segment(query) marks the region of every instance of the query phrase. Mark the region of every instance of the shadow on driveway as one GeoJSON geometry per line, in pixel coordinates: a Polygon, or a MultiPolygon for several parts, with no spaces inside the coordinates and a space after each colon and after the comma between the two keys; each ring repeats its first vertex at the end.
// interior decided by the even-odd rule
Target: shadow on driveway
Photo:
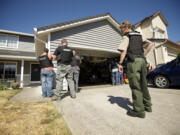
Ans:
{"type": "Polygon", "coordinates": [[[129,100],[129,98],[122,97],[108,96],[109,97],[108,101],[112,104],[116,104],[121,107],[127,110],[127,111],[131,109],[128,105],[132,106],[133,105],[129,100]]]}

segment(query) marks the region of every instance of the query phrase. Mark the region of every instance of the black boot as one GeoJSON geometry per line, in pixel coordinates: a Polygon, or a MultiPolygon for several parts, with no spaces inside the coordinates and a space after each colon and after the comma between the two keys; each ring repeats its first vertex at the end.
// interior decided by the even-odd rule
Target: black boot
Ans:
{"type": "Polygon", "coordinates": [[[132,116],[130,117],[134,117],[145,118],[145,113],[139,113],[133,110],[129,110],[127,113],[127,115],[132,116]]]}

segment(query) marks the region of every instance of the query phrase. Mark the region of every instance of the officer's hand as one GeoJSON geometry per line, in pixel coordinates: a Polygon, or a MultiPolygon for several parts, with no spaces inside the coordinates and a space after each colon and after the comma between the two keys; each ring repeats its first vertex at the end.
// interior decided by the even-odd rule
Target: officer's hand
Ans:
{"type": "Polygon", "coordinates": [[[120,73],[121,69],[123,69],[123,66],[118,64],[118,69],[120,73]]]}

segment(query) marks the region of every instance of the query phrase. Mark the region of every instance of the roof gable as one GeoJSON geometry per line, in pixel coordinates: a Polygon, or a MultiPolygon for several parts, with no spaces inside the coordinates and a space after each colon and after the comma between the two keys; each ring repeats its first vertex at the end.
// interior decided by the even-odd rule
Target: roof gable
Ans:
{"type": "Polygon", "coordinates": [[[142,23],[148,20],[152,20],[154,18],[159,15],[162,20],[167,27],[168,25],[168,23],[160,11],[157,11],[157,12],[145,18],[139,22],[134,25],[134,29],[135,28],[139,27],[142,23]]]}
{"type": "Polygon", "coordinates": [[[99,21],[106,20],[111,23],[114,27],[120,31],[119,26],[120,25],[118,21],[113,18],[110,13],[106,13],[104,14],[93,16],[88,17],[74,20],[66,22],[59,23],[51,25],[45,26],[38,28],[34,28],[35,33],[41,34],[40,33],[52,32],[65,29],[75,27],[86,24],[99,21]]]}

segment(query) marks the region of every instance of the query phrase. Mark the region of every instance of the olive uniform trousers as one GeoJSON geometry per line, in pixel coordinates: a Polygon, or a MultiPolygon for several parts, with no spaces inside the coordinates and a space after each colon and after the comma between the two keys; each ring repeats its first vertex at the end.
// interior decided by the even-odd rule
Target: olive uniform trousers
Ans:
{"type": "Polygon", "coordinates": [[[135,58],[133,62],[127,62],[127,76],[129,80],[129,84],[132,91],[133,107],[134,111],[140,114],[145,114],[144,111],[146,108],[147,110],[151,109],[152,104],[151,103],[151,99],[147,86],[147,82],[146,78],[147,72],[147,66],[146,62],[144,58],[135,58]]]}

